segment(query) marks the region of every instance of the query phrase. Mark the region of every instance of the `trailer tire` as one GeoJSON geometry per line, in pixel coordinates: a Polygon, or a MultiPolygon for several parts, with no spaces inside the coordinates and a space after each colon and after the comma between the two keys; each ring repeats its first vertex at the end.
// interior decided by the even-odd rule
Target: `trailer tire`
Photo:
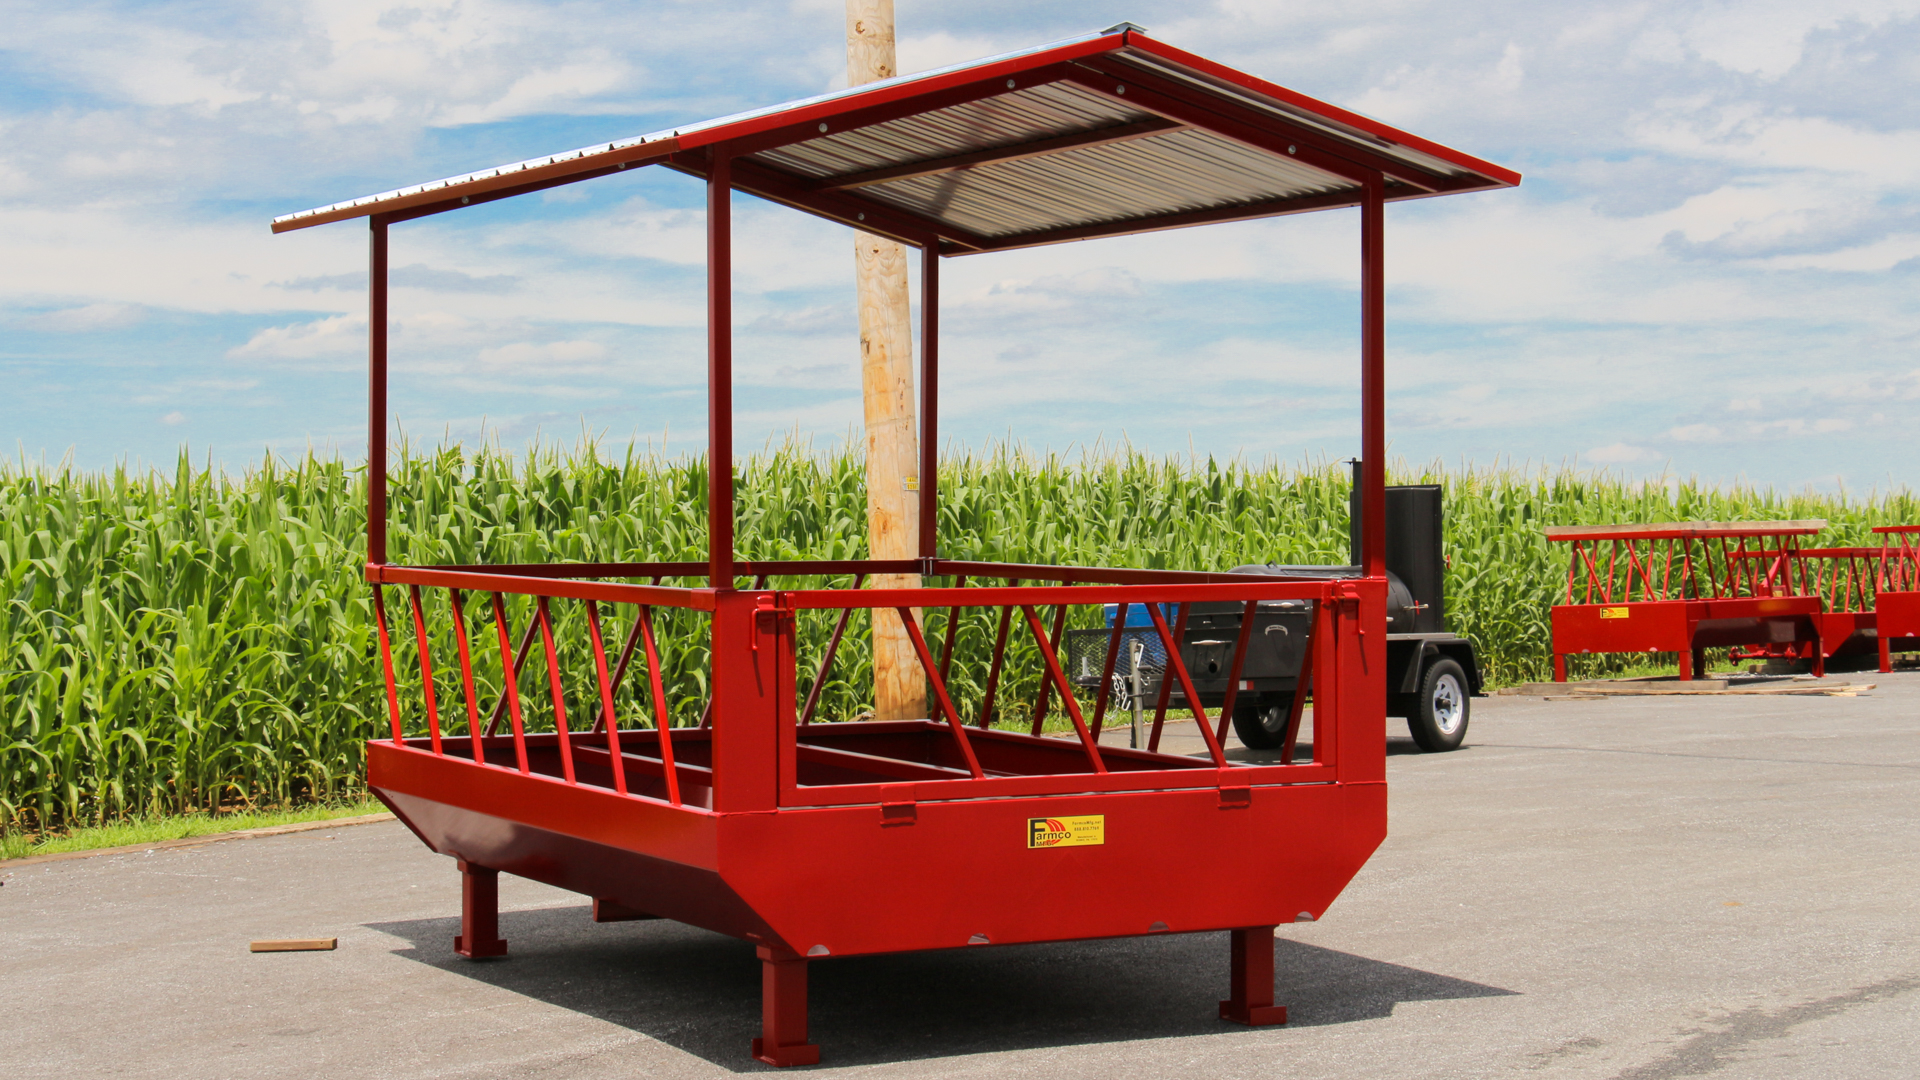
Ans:
{"type": "Polygon", "coordinates": [[[1454,750],[1462,744],[1468,727],[1470,704],[1469,684],[1463,668],[1453,659],[1441,656],[1423,671],[1418,692],[1407,717],[1409,730],[1415,743],[1425,752],[1441,752],[1454,750]]]}
{"type": "Polygon", "coordinates": [[[1240,742],[1249,749],[1264,750],[1279,749],[1283,742],[1291,708],[1292,694],[1263,697],[1255,702],[1236,705],[1233,716],[1233,728],[1240,742]]]}

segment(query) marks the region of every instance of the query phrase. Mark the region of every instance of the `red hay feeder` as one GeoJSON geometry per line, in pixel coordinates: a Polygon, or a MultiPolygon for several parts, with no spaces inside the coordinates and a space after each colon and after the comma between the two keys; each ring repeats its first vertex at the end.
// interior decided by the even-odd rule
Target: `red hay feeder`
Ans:
{"type": "Polygon", "coordinates": [[[1250,1025],[1284,1021],[1273,999],[1273,927],[1319,917],[1384,838],[1383,233],[1385,202],[1517,185],[1519,175],[1153,41],[1126,24],[1102,34],[275,219],[275,232],[363,216],[372,228],[369,580],[374,585],[393,736],[369,744],[369,785],[432,849],[459,859],[464,891],[460,954],[497,956],[496,874],[514,873],[594,897],[596,919],[663,916],[753,941],[764,966],[763,1029],[752,1054],[777,1066],[817,1061],[806,1023],[806,968],[810,957],[1230,929],[1231,993],[1220,1015],[1250,1025]],[[1331,208],[1361,209],[1363,576],[1346,580],[958,562],[940,557],[935,530],[940,257],[1331,208]],[[709,192],[709,562],[418,567],[389,564],[384,543],[388,228],[398,222],[655,163],[703,179],[709,192]],[[920,558],[893,562],[744,562],[733,557],[730,194],[736,189],[920,248],[923,252],[920,558]],[[1209,752],[1202,759],[1158,752],[1164,693],[1147,750],[1100,746],[1109,678],[1087,715],[1058,659],[1066,605],[1146,605],[1188,702],[1198,702],[1161,603],[1311,601],[1312,756],[1231,761],[1222,747],[1233,702],[1199,724],[1209,752]],[[946,609],[941,653],[913,630],[937,714],[917,721],[813,723],[816,699],[851,611],[946,609]],[[656,609],[710,621],[712,695],[699,727],[643,726],[615,709],[622,681],[644,679],[648,717],[665,718],[656,609]],[[1010,634],[1031,636],[1046,668],[1031,732],[989,730],[1010,634]],[[518,676],[490,706],[476,699],[471,647],[481,640],[516,677],[537,647],[557,731],[526,732],[518,676]],[[968,618],[999,629],[984,699],[963,713],[948,691],[955,627],[968,618]],[[405,735],[383,591],[402,587],[424,691],[404,709],[422,735],[405,735]],[[837,612],[836,628],[810,689],[796,662],[796,612],[837,612]],[[592,670],[562,670],[553,614],[561,604],[582,606],[592,670]],[[918,573],[950,584],[916,589],[860,589],[866,574],[918,573]],[[450,620],[458,646],[452,667],[429,651],[428,619],[450,620]],[[1067,713],[1074,739],[1039,736],[1050,697],[1067,713]],[[504,597],[535,598],[517,646],[504,597]],[[604,630],[614,615],[626,620],[624,644],[610,652],[604,630]],[[1036,608],[1057,605],[1050,634],[1036,608]]]}
{"type": "Polygon", "coordinates": [[[1572,544],[1565,603],[1551,609],[1555,681],[1567,681],[1567,655],[1615,652],[1677,652],[1681,681],[1704,673],[1707,647],[1787,645],[1815,657],[1816,671],[1823,671],[1825,652],[1820,648],[1823,606],[1819,595],[1802,592],[1795,574],[1798,538],[1818,533],[1827,523],[1818,520],[1738,523],[1699,522],[1547,527],[1547,539],[1572,544]]]}
{"type": "Polygon", "coordinates": [[[1565,602],[1551,609],[1555,681],[1566,681],[1568,655],[1616,652],[1676,652],[1681,681],[1706,675],[1705,649],[1731,646],[1734,659],[1810,660],[1815,675],[1823,675],[1828,658],[1878,651],[1881,671],[1891,671],[1891,652],[1920,650],[1920,553],[1915,544],[1918,525],[1880,526],[1881,547],[1802,548],[1799,541],[1826,528],[1823,520],[1736,523],[1698,522],[1546,527],[1546,538],[1572,545],[1565,602]]]}

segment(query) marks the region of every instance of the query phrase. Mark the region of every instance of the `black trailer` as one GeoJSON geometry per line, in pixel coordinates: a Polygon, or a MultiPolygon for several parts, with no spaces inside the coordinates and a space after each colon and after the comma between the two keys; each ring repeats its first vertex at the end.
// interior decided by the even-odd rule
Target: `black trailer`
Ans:
{"type": "MultiPolygon", "coordinates": [[[[1386,685],[1389,716],[1405,717],[1416,745],[1429,752],[1457,749],[1467,730],[1471,697],[1482,693],[1482,680],[1471,641],[1446,631],[1441,491],[1438,485],[1400,485],[1386,488],[1386,560],[1389,580],[1386,685]]],[[[1251,749],[1276,749],[1284,737],[1312,620],[1309,601],[1266,601],[1258,605],[1235,700],[1233,727],[1241,742],[1251,749]]],[[[1203,706],[1216,709],[1224,703],[1245,607],[1238,603],[1194,603],[1187,615],[1180,649],[1203,706]]],[[[1148,703],[1157,700],[1165,650],[1149,625],[1125,627],[1113,688],[1117,707],[1126,708],[1133,688],[1128,662],[1136,641],[1140,646],[1143,696],[1148,703]]],[[[1110,629],[1090,629],[1069,633],[1070,670],[1079,685],[1097,686],[1110,639],[1110,629]]],[[[1266,573],[1321,579],[1361,577],[1359,566],[1257,564],[1233,568],[1234,573],[1266,573]]],[[[1184,696],[1176,686],[1169,695],[1172,704],[1184,707],[1184,696]]],[[[1353,514],[1353,548],[1357,551],[1358,513],[1353,514]]]]}

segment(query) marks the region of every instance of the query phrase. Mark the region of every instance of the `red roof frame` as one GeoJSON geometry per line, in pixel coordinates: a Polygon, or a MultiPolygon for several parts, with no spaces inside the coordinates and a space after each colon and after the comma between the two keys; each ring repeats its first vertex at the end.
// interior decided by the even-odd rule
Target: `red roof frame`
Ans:
{"type": "Polygon", "coordinates": [[[1516,186],[1519,174],[1160,43],[1125,23],[1098,34],[649,135],[398,190],[274,219],[275,233],[364,216],[370,226],[368,577],[386,581],[386,458],[389,231],[396,223],[656,163],[700,177],[707,188],[709,575],[713,589],[732,589],[737,565],[733,532],[732,193],[740,190],[921,249],[920,509],[919,554],[927,574],[937,572],[939,271],[941,257],[1348,206],[1359,208],[1361,259],[1361,564],[1366,578],[1384,580],[1385,335],[1384,208],[1389,201],[1516,186]],[[947,177],[931,201],[923,179],[947,177]]]}
{"type": "MultiPolygon", "coordinates": [[[[1106,32],[684,127],[375,195],[274,219],[275,233],[369,215],[403,221],[657,163],[705,179],[717,155],[731,160],[730,187],[847,225],[953,255],[1358,205],[1368,176],[1383,177],[1388,201],[1518,185],[1518,173],[1154,40],[1127,23],[1106,32]],[[1325,179],[1313,190],[1143,212],[1102,204],[1096,191],[1081,208],[1085,218],[993,235],[874,197],[874,187],[906,174],[967,172],[977,184],[991,166],[1103,147],[1131,152],[1160,136],[1187,130],[1297,173],[1325,179]],[[1044,138],[973,147],[931,161],[907,155],[848,175],[807,176],[770,164],[764,155],[831,142],[883,126],[1051,87],[1103,100],[1130,113],[1132,122],[1048,133],[1044,138]]],[[[1159,175],[1177,198],[1197,176],[1159,175]]],[[[1104,171],[1082,158],[1075,177],[1101,177],[1104,171]]]]}

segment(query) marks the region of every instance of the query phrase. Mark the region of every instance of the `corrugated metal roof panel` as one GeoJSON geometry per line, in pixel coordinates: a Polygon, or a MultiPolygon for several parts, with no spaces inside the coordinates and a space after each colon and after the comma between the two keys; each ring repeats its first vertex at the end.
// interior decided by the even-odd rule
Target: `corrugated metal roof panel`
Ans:
{"type": "Polygon", "coordinates": [[[972,151],[1029,142],[1064,133],[1092,130],[1150,118],[1151,114],[1124,108],[1068,84],[1049,84],[845,132],[838,132],[754,155],[756,159],[810,179],[842,175],[891,165],[935,159],[972,151]]]}
{"type": "Polygon", "coordinates": [[[1114,145],[1084,148],[1041,157],[886,183],[862,189],[872,199],[986,236],[1000,238],[1022,233],[1245,204],[1354,188],[1352,184],[1289,160],[1266,155],[1206,132],[1183,130],[1114,145]]]}

